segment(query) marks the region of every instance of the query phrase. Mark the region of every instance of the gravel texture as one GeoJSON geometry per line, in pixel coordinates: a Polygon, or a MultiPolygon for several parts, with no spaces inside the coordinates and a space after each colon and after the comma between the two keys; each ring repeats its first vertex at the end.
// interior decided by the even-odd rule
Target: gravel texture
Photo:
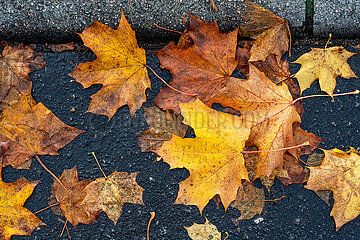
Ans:
{"type": "MultiPolygon", "coordinates": [[[[154,23],[166,28],[183,31],[187,25],[182,21],[189,18],[187,13],[191,13],[207,21],[217,20],[223,32],[236,29],[241,18],[242,6],[242,0],[236,1],[214,1],[219,10],[216,14],[210,8],[210,4],[205,0],[176,0],[172,1],[162,0],[134,0],[130,1],[120,0],[89,0],[85,1],[75,0],[64,1],[60,0],[39,0],[35,1],[9,0],[0,0],[0,39],[23,42],[39,42],[46,43],[58,42],[80,41],[79,35],[75,34],[81,32],[85,27],[90,26],[95,19],[112,27],[116,27],[120,19],[122,9],[132,28],[136,31],[139,41],[164,41],[175,38],[178,34],[154,28],[154,23]]],[[[299,32],[305,19],[305,0],[294,1],[288,0],[277,0],[272,1],[256,0],[259,4],[272,10],[277,14],[288,20],[295,33],[299,32]]]]}
{"type": "Polygon", "coordinates": [[[360,1],[356,0],[341,0],[333,1],[315,0],[314,3],[314,26],[313,24],[314,35],[317,36],[327,37],[331,32],[334,37],[360,37],[360,1]]]}
{"type": "MultiPolygon", "coordinates": [[[[42,52],[48,65],[41,70],[33,73],[30,76],[34,83],[33,94],[36,101],[40,101],[65,123],[86,131],[59,152],[59,156],[40,156],[43,161],[56,175],[60,176],[63,170],[78,165],[79,179],[98,178],[103,176],[90,152],[95,152],[106,175],[116,171],[135,172],[140,171],[136,181],[145,189],[143,196],[145,205],[125,204],[123,212],[116,226],[102,213],[96,223],[88,225],[79,224],[77,230],[69,224],[69,229],[72,239],[82,239],[105,240],[109,239],[134,240],[145,240],[147,224],[152,211],[156,212],[156,216],[151,225],[150,232],[150,240],[190,240],[184,228],[191,226],[194,222],[201,223],[205,221],[196,206],[173,205],[177,195],[178,183],[188,177],[188,171],[184,169],[169,170],[169,165],[163,162],[155,162],[156,156],[151,153],[141,153],[136,138],[137,132],[147,129],[141,108],[131,120],[127,106],[121,107],[110,121],[104,116],[98,116],[91,113],[85,113],[90,101],[90,96],[99,90],[101,86],[95,86],[85,89],[72,78],[67,75],[80,62],[92,61],[96,56],[88,49],[69,52],[56,53],[50,52],[42,52]]],[[[225,231],[229,234],[228,240],[242,239],[360,239],[360,217],[346,224],[336,233],[333,219],[329,215],[331,208],[319,199],[314,192],[304,189],[301,184],[290,185],[287,189],[277,181],[270,191],[266,193],[266,199],[274,199],[285,196],[281,201],[266,202],[263,213],[253,219],[241,221],[236,227],[231,220],[239,217],[239,211],[231,208],[224,215],[224,207],[218,209],[212,200],[204,210],[203,215],[222,232],[222,240],[226,236],[225,231]]],[[[304,100],[305,112],[303,117],[302,128],[326,139],[319,147],[326,149],[337,148],[345,150],[349,146],[359,147],[360,139],[359,129],[360,125],[360,95],[352,96],[336,97],[333,102],[329,97],[308,99],[304,100]]],[[[9,183],[24,176],[30,180],[42,180],[24,206],[34,212],[47,206],[47,200],[50,195],[52,180],[50,175],[34,160],[31,170],[16,170],[10,167],[3,168],[3,180],[9,183]]],[[[63,225],[63,219],[53,214],[50,209],[38,214],[41,220],[48,225],[37,228],[30,237],[16,235],[12,240],[37,240],[58,239],[63,225]]],[[[360,88],[360,79],[339,79],[335,92],[348,92],[360,88]]],[[[152,90],[147,90],[147,107],[151,106],[152,101],[164,84],[151,73],[152,90]]],[[[167,70],[160,70],[157,58],[148,51],[147,62],[152,68],[167,80],[171,77],[167,70]]],[[[357,54],[348,61],[356,74],[360,76],[360,58],[357,54]]],[[[293,46],[293,61],[302,54],[310,50],[310,46],[293,46]]],[[[318,83],[314,83],[310,89],[305,91],[303,95],[320,94],[318,83]]],[[[299,65],[291,64],[291,73],[297,72],[299,65]]],[[[68,239],[66,234],[60,239],[68,239]]]]}

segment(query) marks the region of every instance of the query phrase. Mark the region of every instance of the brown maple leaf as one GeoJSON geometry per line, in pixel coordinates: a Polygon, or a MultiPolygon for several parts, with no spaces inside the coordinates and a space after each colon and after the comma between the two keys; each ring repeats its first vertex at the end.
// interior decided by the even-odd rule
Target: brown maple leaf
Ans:
{"type": "Polygon", "coordinates": [[[190,172],[190,177],[180,183],[180,188],[176,204],[189,204],[197,205],[201,212],[210,199],[219,194],[226,210],[229,205],[236,197],[238,187],[242,184],[242,179],[248,179],[248,174],[244,164],[244,159],[241,151],[242,151],[250,131],[239,117],[213,110],[197,99],[196,101],[189,103],[179,103],[184,121],[184,123],[194,128],[196,138],[182,138],[172,134],[171,140],[164,142],[159,149],[153,151],[163,158],[165,162],[169,163],[171,168],[179,168],[186,167],[190,172]]]}
{"type": "Polygon", "coordinates": [[[46,64],[41,54],[34,51],[29,46],[17,45],[5,45],[5,46],[0,57],[0,79],[1,83],[0,90],[0,101],[6,100],[8,97],[10,89],[14,90],[17,95],[26,93],[31,90],[32,82],[29,77],[28,74],[34,71],[39,70],[45,66],[46,64]]]}
{"type": "Polygon", "coordinates": [[[238,190],[236,200],[233,201],[230,205],[230,207],[238,209],[240,211],[241,215],[238,219],[233,220],[233,221],[237,221],[245,219],[251,219],[255,216],[261,214],[265,204],[265,196],[264,189],[262,189],[255,187],[253,183],[247,182],[246,181],[238,190]]]}
{"type": "MultiPolygon", "coordinates": [[[[184,49],[176,45],[172,42],[162,49],[155,53],[159,59],[162,67],[170,70],[172,77],[170,84],[174,88],[190,94],[197,94],[200,99],[205,103],[214,96],[218,90],[225,86],[227,80],[236,68],[238,61],[235,57],[237,41],[237,30],[224,34],[220,32],[217,23],[205,23],[195,16],[190,15],[190,25],[188,33],[194,43],[184,49]]],[[[168,87],[161,90],[154,101],[154,105],[164,109],[170,109],[174,110],[176,114],[180,113],[177,102],[188,102],[194,99],[193,97],[178,93],[168,87]]]]}
{"type": "Polygon", "coordinates": [[[123,207],[125,203],[141,204],[143,205],[142,197],[143,189],[136,182],[136,177],[138,173],[134,173],[128,174],[124,172],[114,172],[109,176],[105,178],[99,178],[87,185],[84,190],[86,194],[81,204],[89,215],[93,215],[102,210],[106,213],[109,218],[113,221],[115,225],[122,213],[123,207]]]}
{"type": "Polygon", "coordinates": [[[30,159],[35,155],[58,155],[57,150],[65,146],[72,141],[75,137],[84,132],[73,127],[68,126],[59,119],[48,109],[41,103],[36,103],[28,91],[28,93],[21,95],[17,101],[3,110],[1,114],[0,131],[0,141],[9,143],[10,149],[6,152],[4,156],[3,166],[11,165],[15,167],[21,166],[25,162],[30,159]]]}
{"type": "Polygon", "coordinates": [[[2,181],[1,172],[2,168],[0,163],[0,238],[6,240],[10,240],[12,235],[23,235],[30,236],[31,232],[38,227],[45,224],[37,217],[31,212],[23,206],[28,197],[31,195],[35,187],[39,181],[34,182],[26,180],[25,178],[18,179],[17,181],[10,183],[6,183],[2,181]]]}
{"type": "Polygon", "coordinates": [[[132,117],[135,111],[141,107],[142,103],[146,101],[145,89],[150,88],[150,80],[146,68],[146,63],[145,50],[138,47],[134,33],[122,12],[121,20],[118,28],[115,30],[99,22],[95,21],[93,25],[85,29],[80,35],[85,45],[91,49],[96,54],[97,59],[91,62],[85,63],[80,63],[73,71],[70,76],[74,78],[86,88],[90,87],[94,84],[103,84],[102,88],[93,96],[87,111],[108,116],[109,120],[116,112],[118,108],[124,105],[128,105],[132,117]]]}
{"type": "Polygon", "coordinates": [[[323,49],[319,48],[314,48],[309,52],[304,54],[297,59],[294,63],[301,64],[301,68],[295,75],[299,83],[302,92],[309,87],[315,80],[319,79],[319,82],[321,90],[326,92],[332,97],[336,84],[336,77],[340,76],[344,78],[348,78],[357,77],[350,67],[347,62],[349,58],[355,54],[347,51],[342,47],[332,47],[323,49]]]}
{"type": "Polygon", "coordinates": [[[149,127],[149,130],[138,133],[137,136],[142,152],[150,151],[154,151],[159,148],[160,148],[164,141],[170,140],[173,134],[183,138],[185,136],[188,126],[182,123],[183,117],[170,112],[169,110],[163,111],[156,107],[150,108],[144,108],[144,116],[149,127]]]}
{"type": "MultiPolygon", "coordinates": [[[[99,214],[99,211],[95,211],[88,213],[85,209],[81,204],[86,195],[84,189],[92,180],[79,181],[77,170],[76,166],[69,170],[64,170],[61,177],[58,179],[61,181],[62,185],[58,182],[54,180],[52,198],[56,198],[57,202],[59,202],[62,213],[71,224],[75,226],[79,224],[79,223],[88,224],[92,223],[99,214]]],[[[58,213],[56,210],[54,213],[58,213]]]]}
{"type": "Polygon", "coordinates": [[[330,215],[334,217],[336,225],[336,230],[338,230],[346,223],[356,218],[360,213],[360,190],[359,186],[360,178],[360,157],[358,153],[355,149],[351,148],[347,153],[337,149],[324,150],[325,156],[320,166],[316,167],[309,167],[310,171],[309,179],[305,188],[315,191],[324,190],[328,190],[333,191],[334,205],[330,215]]]}
{"type": "Polygon", "coordinates": [[[255,39],[255,40],[251,49],[249,61],[264,61],[271,54],[275,54],[279,60],[283,55],[289,48],[289,44],[290,32],[289,27],[286,21],[260,6],[247,0],[244,3],[245,8],[245,12],[242,16],[246,22],[244,24],[240,24],[239,29],[239,35],[245,37],[249,37],[255,39]]]}

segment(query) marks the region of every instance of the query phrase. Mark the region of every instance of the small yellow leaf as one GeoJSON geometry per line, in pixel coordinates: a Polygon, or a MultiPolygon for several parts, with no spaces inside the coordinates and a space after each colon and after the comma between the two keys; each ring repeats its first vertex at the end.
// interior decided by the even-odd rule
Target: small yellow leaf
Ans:
{"type": "Polygon", "coordinates": [[[309,87],[315,80],[319,79],[319,82],[321,90],[326,92],[332,97],[336,84],[336,79],[339,75],[344,78],[348,78],[357,77],[350,67],[347,62],[349,58],[355,54],[347,51],[342,47],[332,47],[326,49],[314,48],[309,52],[304,54],[294,62],[302,65],[300,69],[295,76],[299,83],[302,92],[309,87]]]}
{"type": "Polygon", "coordinates": [[[206,218],[206,222],[203,224],[198,224],[194,223],[191,227],[185,227],[189,235],[192,240],[221,240],[221,234],[218,230],[215,225],[211,224],[206,218]]]}

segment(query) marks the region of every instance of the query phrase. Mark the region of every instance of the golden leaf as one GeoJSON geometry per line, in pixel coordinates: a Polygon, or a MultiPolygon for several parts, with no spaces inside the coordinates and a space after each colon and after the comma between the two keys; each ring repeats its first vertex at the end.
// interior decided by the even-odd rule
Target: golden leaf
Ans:
{"type": "Polygon", "coordinates": [[[128,105],[132,117],[135,111],[141,107],[142,103],[146,101],[145,89],[150,88],[150,82],[146,68],[146,63],[145,50],[138,47],[134,32],[131,28],[123,13],[122,15],[119,27],[115,30],[99,22],[95,21],[93,25],[85,29],[80,35],[86,46],[93,50],[97,57],[94,61],[86,63],[80,63],[73,71],[70,75],[74,78],[86,88],[90,87],[94,84],[101,84],[104,86],[93,96],[87,111],[108,116],[109,120],[116,112],[118,108],[124,105],[128,105]]]}
{"type": "Polygon", "coordinates": [[[245,125],[239,117],[213,110],[198,99],[191,103],[179,103],[184,121],[184,123],[194,128],[196,138],[183,138],[173,135],[170,141],[164,142],[162,146],[154,152],[161,156],[173,168],[179,168],[186,167],[190,172],[190,177],[180,183],[180,188],[178,197],[175,203],[184,204],[193,204],[198,206],[201,212],[209,200],[218,193],[226,209],[236,197],[237,191],[242,179],[248,179],[248,174],[244,164],[244,159],[241,152],[249,135],[250,130],[245,125]]]}
{"type": "Polygon", "coordinates": [[[348,78],[357,77],[350,67],[347,62],[349,58],[355,54],[347,51],[342,47],[332,47],[327,49],[314,48],[309,52],[302,55],[294,62],[302,65],[299,71],[295,75],[299,83],[302,92],[309,87],[315,80],[319,79],[319,82],[321,90],[326,92],[332,97],[336,84],[336,79],[339,75],[344,78],[348,78]]]}
{"type": "Polygon", "coordinates": [[[346,152],[336,149],[328,150],[323,150],[325,154],[324,158],[320,166],[316,167],[309,167],[310,171],[309,179],[305,188],[315,191],[324,190],[328,190],[333,191],[334,205],[330,215],[334,217],[336,225],[336,230],[338,230],[346,223],[356,218],[360,213],[360,189],[359,185],[360,181],[360,157],[355,149],[352,148],[350,151],[346,152]]]}

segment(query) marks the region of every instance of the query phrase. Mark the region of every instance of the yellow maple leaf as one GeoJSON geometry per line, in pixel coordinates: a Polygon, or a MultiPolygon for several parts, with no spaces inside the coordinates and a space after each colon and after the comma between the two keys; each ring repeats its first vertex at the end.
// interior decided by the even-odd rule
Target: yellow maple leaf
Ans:
{"type": "Polygon", "coordinates": [[[114,172],[109,176],[105,178],[99,178],[87,185],[84,190],[87,193],[81,204],[85,209],[89,213],[95,213],[103,210],[115,225],[122,213],[122,209],[125,203],[143,204],[142,197],[143,188],[138,185],[135,180],[138,173],[134,173],[128,174],[124,172],[114,172]]]}
{"type": "Polygon", "coordinates": [[[30,236],[31,232],[38,227],[45,224],[37,217],[31,212],[23,206],[28,197],[31,195],[35,187],[39,181],[33,182],[29,181],[24,178],[18,179],[17,181],[10,183],[6,183],[2,181],[1,172],[2,168],[0,163],[0,239],[10,240],[12,235],[25,235],[30,236]]]}
{"type": "Polygon", "coordinates": [[[294,62],[302,65],[299,71],[295,75],[299,83],[302,92],[309,87],[315,80],[319,79],[319,82],[321,90],[326,92],[332,97],[336,84],[336,79],[339,75],[344,78],[348,78],[357,77],[350,67],[347,62],[349,58],[355,54],[347,51],[342,47],[332,47],[323,49],[319,48],[310,48],[313,49],[309,52],[304,54],[300,57],[294,62]]]}
{"type": "Polygon", "coordinates": [[[208,239],[217,240],[221,240],[221,234],[218,230],[216,226],[210,223],[206,217],[206,222],[203,224],[199,224],[195,223],[190,227],[185,227],[189,235],[192,240],[210,240],[208,239]]]}
{"type": "Polygon", "coordinates": [[[355,149],[351,148],[347,153],[337,149],[327,150],[323,150],[325,154],[324,158],[320,166],[316,167],[309,167],[310,171],[309,179],[305,188],[315,191],[324,190],[328,190],[333,191],[334,205],[330,215],[334,217],[336,225],[336,230],[339,230],[341,226],[357,217],[360,213],[360,189],[359,185],[360,181],[360,157],[355,149]]]}
{"type": "Polygon", "coordinates": [[[239,117],[221,112],[212,110],[198,99],[191,103],[178,103],[185,123],[193,128],[197,138],[183,138],[173,135],[170,141],[165,141],[161,147],[154,151],[164,159],[173,168],[179,168],[186,167],[190,172],[190,177],[180,183],[180,188],[178,197],[175,203],[197,205],[201,212],[211,198],[213,198],[218,193],[226,209],[232,201],[236,198],[237,190],[241,183],[242,179],[248,180],[248,173],[244,165],[244,159],[241,152],[249,135],[250,130],[242,121],[239,117]]]}
{"type": "Polygon", "coordinates": [[[91,49],[96,54],[97,59],[91,62],[79,64],[70,75],[74,78],[86,88],[94,84],[101,84],[104,86],[93,96],[87,111],[108,116],[109,120],[116,112],[118,108],[124,105],[128,105],[132,116],[134,115],[135,111],[141,107],[142,103],[146,101],[145,89],[150,88],[150,82],[146,68],[146,63],[145,50],[138,47],[134,32],[131,28],[123,13],[122,15],[119,27],[115,30],[99,22],[95,21],[93,25],[85,29],[80,35],[85,45],[91,49]]]}

